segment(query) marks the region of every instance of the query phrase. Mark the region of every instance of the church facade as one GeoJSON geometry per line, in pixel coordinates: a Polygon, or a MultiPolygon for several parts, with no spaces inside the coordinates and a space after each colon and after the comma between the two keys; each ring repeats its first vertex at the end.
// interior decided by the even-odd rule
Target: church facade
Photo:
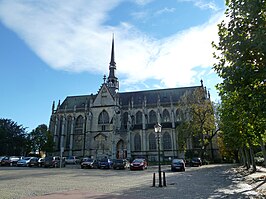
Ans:
{"type": "MultiPolygon", "coordinates": [[[[68,156],[72,155],[79,156],[89,156],[98,159],[104,157],[108,157],[113,159],[120,158],[127,158],[144,157],[151,161],[157,161],[158,155],[158,147],[157,136],[154,131],[154,125],[159,122],[162,126],[162,130],[160,139],[160,143],[163,159],[183,156],[178,146],[178,132],[177,127],[181,121],[180,110],[177,105],[181,97],[188,92],[192,92],[196,89],[204,89],[202,82],[200,86],[177,88],[162,89],[130,92],[119,92],[119,82],[116,76],[116,64],[114,58],[114,40],[112,40],[111,58],[108,77],[104,77],[104,80],[99,90],[96,94],[77,96],[68,96],[62,103],[58,103],[57,107],[53,104],[49,128],[53,135],[55,146],[55,154],[59,155],[61,152],[63,156],[68,156]]],[[[193,149],[192,139],[187,141],[187,149],[193,149]]]]}

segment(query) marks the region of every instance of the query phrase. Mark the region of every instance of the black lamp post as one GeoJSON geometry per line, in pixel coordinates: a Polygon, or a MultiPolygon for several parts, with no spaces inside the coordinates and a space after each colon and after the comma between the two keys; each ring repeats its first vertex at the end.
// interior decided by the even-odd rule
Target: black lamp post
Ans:
{"type": "Polygon", "coordinates": [[[160,157],[160,143],[161,131],[162,127],[158,122],[154,127],[155,132],[156,134],[158,145],[158,166],[159,182],[159,187],[162,187],[161,170],[161,166],[160,157]]]}

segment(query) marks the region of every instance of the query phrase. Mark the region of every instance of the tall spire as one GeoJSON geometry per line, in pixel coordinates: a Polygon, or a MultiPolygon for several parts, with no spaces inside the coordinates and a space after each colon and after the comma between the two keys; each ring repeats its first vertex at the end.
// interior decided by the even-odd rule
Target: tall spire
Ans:
{"type": "Polygon", "coordinates": [[[114,33],[113,35],[112,41],[111,56],[111,60],[109,66],[109,75],[107,80],[107,84],[109,88],[115,92],[116,91],[119,89],[119,84],[118,79],[115,75],[116,66],[114,54],[114,33]]]}
{"type": "Polygon", "coordinates": [[[114,35],[113,33],[112,46],[111,53],[111,57],[110,66],[112,66],[116,68],[116,64],[114,60],[115,60],[114,53],[114,35]]]}

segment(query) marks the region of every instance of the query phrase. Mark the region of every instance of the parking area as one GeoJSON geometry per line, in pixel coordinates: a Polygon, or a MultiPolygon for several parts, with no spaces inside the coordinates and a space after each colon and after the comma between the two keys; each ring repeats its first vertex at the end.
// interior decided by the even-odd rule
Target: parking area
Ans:
{"type": "Polygon", "coordinates": [[[233,165],[210,165],[199,167],[187,167],[185,172],[171,172],[170,166],[162,166],[162,170],[166,173],[167,186],[160,188],[156,179],[156,187],[152,187],[152,180],[153,173],[157,173],[157,166],[150,167],[146,170],[140,171],[118,170],[106,169],[80,169],[79,165],[68,165],[64,168],[50,168],[6,167],[0,167],[0,192],[1,198],[9,199],[20,198],[42,199],[95,198],[99,199],[112,198],[205,198],[246,198],[259,196],[257,192],[253,191],[252,187],[245,184],[239,187],[240,181],[232,177],[231,169],[233,165]]]}

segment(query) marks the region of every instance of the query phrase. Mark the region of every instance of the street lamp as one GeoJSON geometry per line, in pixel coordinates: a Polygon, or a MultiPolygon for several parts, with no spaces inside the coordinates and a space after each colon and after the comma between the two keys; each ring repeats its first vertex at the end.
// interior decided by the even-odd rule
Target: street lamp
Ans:
{"type": "Polygon", "coordinates": [[[154,127],[155,132],[156,134],[158,145],[158,166],[159,182],[159,187],[162,187],[161,173],[161,169],[160,154],[160,143],[161,131],[162,127],[158,122],[154,127]]]}

